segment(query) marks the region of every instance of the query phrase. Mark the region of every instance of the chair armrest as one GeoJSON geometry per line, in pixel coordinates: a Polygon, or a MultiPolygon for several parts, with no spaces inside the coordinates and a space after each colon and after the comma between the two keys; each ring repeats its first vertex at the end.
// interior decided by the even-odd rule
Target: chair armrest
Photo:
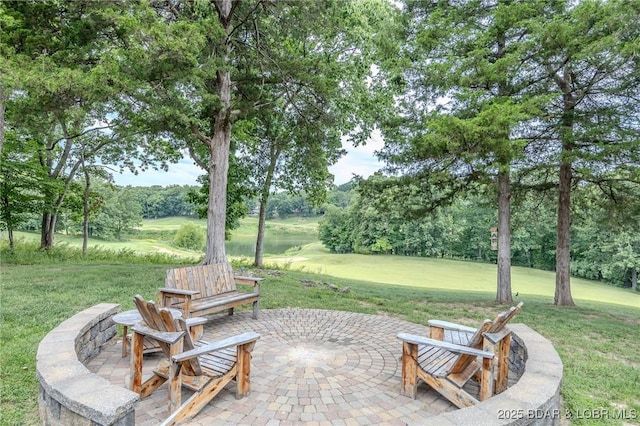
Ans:
{"type": "Polygon", "coordinates": [[[497,344],[499,342],[512,332],[511,331],[508,327],[504,327],[501,331],[494,333],[483,333],[483,336],[493,344],[497,344]]]}
{"type": "Polygon", "coordinates": [[[438,347],[455,353],[473,355],[491,359],[495,357],[495,354],[493,353],[455,344],[432,339],[421,336],[405,333],[401,333],[397,335],[398,339],[408,343],[438,347]]]}
{"type": "Polygon", "coordinates": [[[445,321],[437,320],[429,320],[428,322],[429,326],[434,327],[450,330],[454,330],[474,333],[478,330],[475,328],[462,325],[445,321]]]}
{"type": "Polygon", "coordinates": [[[253,332],[248,332],[227,338],[211,343],[202,346],[176,355],[171,358],[175,362],[181,362],[209,353],[232,347],[254,342],[260,338],[260,334],[253,332]]]}
{"type": "Polygon", "coordinates": [[[199,325],[203,325],[209,321],[205,318],[201,317],[195,317],[191,318],[186,318],[185,320],[187,327],[190,327],[199,325]]]}
{"type": "Polygon", "coordinates": [[[132,329],[133,332],[144,336],[149,337],[168,344],[173,344],[180,340],[183,336],[185,332],[184,331],[172,332],[163,332],[156,330],[151,329],[141,324],[136,324],[132,329]]]}

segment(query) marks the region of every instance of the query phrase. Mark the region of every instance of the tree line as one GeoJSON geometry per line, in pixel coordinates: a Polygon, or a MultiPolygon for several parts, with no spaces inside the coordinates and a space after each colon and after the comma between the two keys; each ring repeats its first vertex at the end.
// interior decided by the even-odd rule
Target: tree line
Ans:
{"type": "MultiPolygon", "coordinates": [[[[335,192],[349,193],[351,201],[346,207],[329,204],[324,208],[324,214],[319,224],[319,238],[325,247],[336,253],[383,254],[428,257],[440,257],[497,263],[497,247],[491,237],[491,229],[495,227],[498,219],[495,207],[495,195],[488,197],[479,194],[456,199],[453,203],[440,207],[430,215],[407,220],[399,210],[387,211],[379,208],[379,203],[364,195],[357,185],[352,189],[339,187],[335,192]]],[[[636,289],[640,267],[640,233],[627,223],[611,220],[610,212],[601,205],[594,205],[592,200],[594,188],[583,188],[576,196],[576,203],[587,210],[576,212],[571,242],[572,247],[571,270],[573,276],[602,281],[618,286],[636,289]]],[[[554,203],[550,197],[537,198],[530,194],[519,198],[514,204],[512,223],[512,261],[514,265],[554,271],[556,262],[555,255],[556,229],[554,203]]],[[[384,179],[374,175],[373,180],[384,179]]]]}
{"type": "Polygon", "coordinates": [[[596,205],[618,221],[638,227],[636,187],[640,185],[639,98],[640,3],[621,0],[548,1],[462,0],[457,2],[364,0],[190,0],[31,2],[9,0],[0,3],[0,142],[3,227],[11,228],[26,210],[40,213],[41,248],[50,249],[66,204],[79,187],[83,234],[89,234],[92,185],[118,171],[162,167],[187,155],[203,170],[202,186],[192,197],[198,214],[208,219],[205,262],[226,264],[224,240],[228,230],[248,211],[244,199],[257,197],[259,222],[255,264],[262,265],[262,241],[269,197],[278,192],[304,193],[315,206],[322,205],[333,180],[327,168],[343,156],[342,141],[363,144],[379,128],[386,144],[377,156],[387,164],[382,179],[366,180],[360,188],[382,213],[400,212],[408,222],[476,194],[495,194],[498,278],[497,302],[511,302],[512,206],[519,193],[553,194],[555,218],[556,305],[571,305],[570,276],[577,193],[587,187],[596,205]]]}
{"type": "MultiPolygon", "coordinates": [[[[109,240],[120,240],[136,234],[144,219],[159,219],[171,217],[180,217],[203,218],[197,213],[207,205],[198,204],[199,199],[196,195],[201,188],[197,186],[189,185],[148,186],[148,187],[114,185],[102,180],[96,180],[89,195],[90,211],[88,226],[88,237],[109,240]]],[[[314,206],[304,194],[295,195],[282,192],[274,194],[268,199],[266,219],[282,219],[293,216],[313,216],[322,214],[324,208],[314,206]]],[[[59,218],[56,224],[56,232],[71,235],[82,235],[83,220],[82,209],[83,188],[76,184],[68,194],[59,214],[59,218]]],[[[40,231],[40,216],[38,210],[26,211],[22,214],[14,218],[13,229],[20,231],[40,231]]],[[[257,215],[259,211],[259,202],[256,198],[243,200],[243,210],[251,215],[257,215]]],[[[340,204],[338,190],[331,190],[328,195],[328,200],[340,204]]],[[[234,226],[228,230],[227,239],[231,236],[234,226]]],[[[11,246],[14,237],[9,236],[11,246]]]]}

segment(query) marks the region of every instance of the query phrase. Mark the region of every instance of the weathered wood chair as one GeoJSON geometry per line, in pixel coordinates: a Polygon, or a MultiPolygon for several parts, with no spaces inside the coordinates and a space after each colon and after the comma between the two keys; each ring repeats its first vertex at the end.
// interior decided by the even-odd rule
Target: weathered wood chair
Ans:
{"type": "Polygon", "coordinates": [[[511,332],[505,325],[522,309],[523,301],[507,311],[500,313],[494,321],[486,319],[478,329],[442,321],[430,320],[430,338],[404,333],[398,334],[398,338],[403,341],[402,362],[402,383],[401,394],[416,399],[418,379],[422,380],[458,407],[462,408],[474,405],[506,389],[508,380],[508,366],[511,336],[511,332]],[[478,382],[480,387],[478,399],[462,388],[472,377],[478,382]]]}
{"type": "Polygon", "coordinates": [[[145,323],[134,326],[132,330],[131,389],[136,392],[143,398],[151,394],[165,382],[169,382],[168,400],[169,416],[162,425],[173,425],[193,417],[232,380],[236,380],[236,398],[241,398],[250,392],[250,368],[251,352],[260,335],[254,332],[244,333],[211,343],[201,341],[193,342],[184,318],[173,318],[168,310],[158,308],[154,301],[145,302],[139,294],[134,301],[145,323]],[[142,382],[143,351],[145,338],[154,339],[166,357],[157,367],[150,378],[142,382]],[[181,401],[181,386],[195,391],[185,402],[181,401]]]}

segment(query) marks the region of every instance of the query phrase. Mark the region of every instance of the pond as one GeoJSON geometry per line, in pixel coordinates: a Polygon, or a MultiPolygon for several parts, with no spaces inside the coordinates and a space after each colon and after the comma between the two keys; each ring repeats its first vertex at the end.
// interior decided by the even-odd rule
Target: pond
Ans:
{"type": "MultiPolygon", "coordinates": [[[[272,235],[266,234],[263,247],[265,254],[280,254],[285,253],[288,249],[296,246],[300,246],[318,241],[318,236],[306,234],[284,234],[272,235]]],[[[225,246],[227,255],[236,256],[253,257],[255,253],[256,236],[239,235],[232,237],[231,241],[226,241],[225,246]]]]}

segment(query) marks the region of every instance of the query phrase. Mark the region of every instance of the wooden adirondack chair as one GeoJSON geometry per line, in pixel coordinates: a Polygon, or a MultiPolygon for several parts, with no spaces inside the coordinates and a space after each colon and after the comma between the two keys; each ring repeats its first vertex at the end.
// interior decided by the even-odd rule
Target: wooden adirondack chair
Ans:
{"type": "Polygon", "coordinates": [[[402,364],[402,383],[401,394],[416,399],[418,379],[422,380],[458,407],[462,408],[474,405],[507,388],[511,332],[505,325],[522,309],[523,301],[516,306],[499,314],[494,321],[486,320],[476,329],[442,321],[429,321],[431,338],[405,333],[398,334],[398,338],[403,341],[402,364]],[[480,384],[480,390],[477,398],[462,388],[472,377],[480,384]]]}
{"type": "Polygon", "coordinates": [[[151,394],[165,382],[169,382],[168,402],[169,414],[163,425],[173,425],[193,417],[232,380],[236,379],[236,398],[241,398],[250,392],[250,368],[251,352],[260,335],[254,332],[244,333],[211,343],[201,341],[193,342],[184,318],[174,319],[167,309],[159,309],[153,301],[146,302],[139,295],[134,298],[137,307],[145,323],[134,326],[132,330],[131,389],[139,394],[142,399],[151,394]],[[155,339],[167,358],[160,363],[149,379],[142,383],[143,347],[145,338],[155,339]],[[181,400],[181,386],[194,390],[193,395],[182,404],[181,400]]]}

